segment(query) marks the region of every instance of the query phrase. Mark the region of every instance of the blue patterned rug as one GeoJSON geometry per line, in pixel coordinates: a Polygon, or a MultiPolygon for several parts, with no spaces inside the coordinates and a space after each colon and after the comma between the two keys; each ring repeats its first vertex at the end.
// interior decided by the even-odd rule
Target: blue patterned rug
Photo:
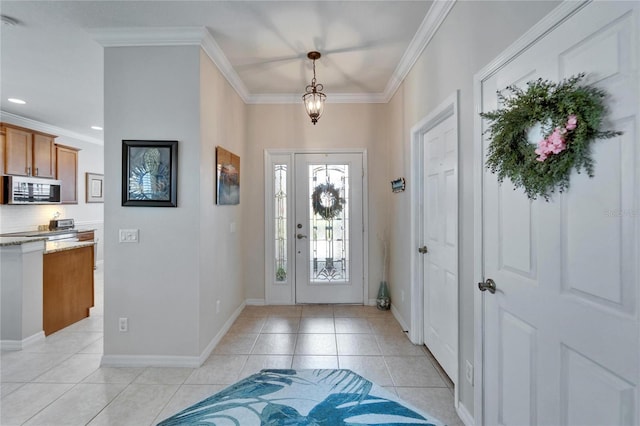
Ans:
{"type": "Polygon", "coordinates": [[[269,369],[248,377],[162,421],[159,426],[180,425],[250,426],[255,425],[283,426],[304,425],[332,426],[347,425],[428,425],[439,426],[443,424],[432,416],[414,408],[386,390],[349,370],[281,370],[269,369]]]}

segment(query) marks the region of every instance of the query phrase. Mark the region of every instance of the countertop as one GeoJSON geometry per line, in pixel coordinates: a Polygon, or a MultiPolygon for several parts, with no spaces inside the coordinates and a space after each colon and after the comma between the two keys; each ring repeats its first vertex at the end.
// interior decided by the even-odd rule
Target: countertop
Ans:
{"type": "Polygon", "coordinates": [[[31,242],[38,241],[45,241],[48,239],[45,237],[14,237],[0,236],[0,247],[5,246],[20,245],[31,242]]]}
{"type": "MultiPolygon", "coordinates": [[[[72,228],[72,229],[52,231],[34,231],[18,232],[3,234],[0,235],[0,246],[6,246],[19,245],[30,242],[37,241],[47,241],[48,236],[68,234],[91,231],[96,231],[92,228],[72,228]]],[[[77,243],[72,241],[66,243],[77,243]]],[[[81,242],[86,245],[87,242],[81,242]]],[[[93,244],[93,242],[89,242],[87,243],[93,244]]]]}
{"type": "Polygon", "coordinates": [[[84,247],[88,246],[92,246],[96,243],[93,241],[84,241],[80,242],[74,241],[47,241],[45,244],[45,249],[44,254],[48,254],[52,253],[84,247]]]}

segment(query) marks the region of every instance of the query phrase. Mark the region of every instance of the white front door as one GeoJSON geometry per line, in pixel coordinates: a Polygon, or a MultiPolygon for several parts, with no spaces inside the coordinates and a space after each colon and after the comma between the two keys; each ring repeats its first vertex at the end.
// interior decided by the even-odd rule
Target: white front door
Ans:
{"type": "Polygon", "coordinates": [[[424,157],[423,164],[423,239],[424,245],[421,250],[423,255],[424,321],[424,342],[454,383],[457,384],[458,356],[458,232],[457,134],[456,116],[452,115],[422,135],[422,140],[424,157]]]}
{"type": "Polygon", "coordinates": [[[363,173],[362,154],[346,153],[342,154],[295,154],[295,252],[296,264],[295,303],[345,303],[360,304],[364,303],[363,226],[363,173]]]}
{"type": "MultiPolygon", "coordinates": [[[[587,72],[587,82],[605,89],[610,95],[606,102],[610,108],[604,128],[624,131],[623,136],[594,143],[595,177],[590,179],[585,173],[572,175],[569,192],[554,195],[552,202],[529,201],[520,189],[514,191],[510,181],[499,185],[494,175],[484,169],[482,196],[483,276],[495,280],[496,294],[483,293],[484,334],[482,423],[486,425],[635,425],[640,424],[638,384],[640,380],[639,273],[640,166],[639,127],[639,58],[640,11],[639,2],[593,2],[572,15],[496,72],[490,74],[481,82],[482,112],[499,108],[496,92],[511,84],[522,86],[528,81],[540,78],[559,81],[581,72],[587,72]]],[[[490,141],[483,137],[483,153],[490,141]]]]}

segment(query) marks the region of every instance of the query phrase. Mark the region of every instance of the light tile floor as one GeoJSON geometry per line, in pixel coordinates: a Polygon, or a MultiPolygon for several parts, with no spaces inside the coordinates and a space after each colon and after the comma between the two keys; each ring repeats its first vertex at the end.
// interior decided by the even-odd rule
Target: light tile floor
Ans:
{"type": "Polygon", "coordinates": [[[410,403],[432,414],[450,425],[462,425],[453,406],[453,388],[451,382],[426,348],[411,344],[390,312],[378,311],[375,307],[335,305],[276,306],[270,307],[247,306],[201,368],[126,368],[100,367],[102,348],[102,275],[98,272],[96,276],[96,305],[90,317],[49,336],[43,341],[16,352],[2,352],[0,360],[0,425],[152,425],[246,376],[265,368],[348,368],[386,388],[410,403]]]}

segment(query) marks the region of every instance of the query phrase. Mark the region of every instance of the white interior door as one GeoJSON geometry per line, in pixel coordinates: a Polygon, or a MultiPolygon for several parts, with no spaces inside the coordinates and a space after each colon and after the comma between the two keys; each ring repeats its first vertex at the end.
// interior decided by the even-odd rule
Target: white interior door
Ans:
{"type": "Polygon", "coordinates": [[[638,390],[640,363],[638,307],[639,225],[639,109],[638,37],[640,26],[638,2],[595,2],[586,6],[548,33],[515,59],[482,82],[482,111],[499,108],[496,92],[511,84],[523,85],[527,81],[540,77],[558,81],[581,72],[587,72],[587,82],[606,89],[611,96],[607,100],[610,109],[605,127],[625,132],[621,137],[596,142],[592,150],[596,164],[594,177],[573,173],[569,192],[555,195],[551,202],[528,200],[521,189],[514,191],[510,182],[497,183],[495,176],[485,170],[483,177],[483,275],[496,281],[497,293],[483,293],[484,330],[483,377],[483,423],[489,425],[636,425],[640,423],[638,390]]]}
{"type": "Polygon", "coordinates": [[[347,153],[343,154],[295,154],[295,161],[295,211],[296,303],[363,303],[364,278],[363,251],[363,175],[362,154],[347,153]]]}
{"type": "Polygon", "coordinates": [[[454,383],[457,384],[458,358],[458,230],[457,133],[455,116],[452,115],[422,135],[423,151],[424,157],[423,168],[423,239],[425,246],[420,250],[423,255],[424,335],[424,342],[454,383]]]}

